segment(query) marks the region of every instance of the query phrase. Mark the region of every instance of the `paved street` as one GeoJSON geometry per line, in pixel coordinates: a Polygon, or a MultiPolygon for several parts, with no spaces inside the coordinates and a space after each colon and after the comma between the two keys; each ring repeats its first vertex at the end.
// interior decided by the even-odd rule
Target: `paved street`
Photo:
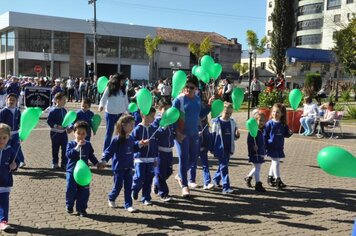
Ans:
{"type": "MultiPolygon", "coordinates": [[[[51,156],[49,130],[43,119],[39,126],[22,145],[26,159],[27,167],[18,171],[15,175],[13,191],[10,196],[10,223],[16,228],[18,235],[153,235],[311,235],[350,235],[356,213],[356,179],[340,178],[330,176],[318,168],[316,158],[318,151],[329,145],[338,145],[356,155],[356,125],[343,125],[343,129],[346,134],[343,139],[319,139],[294,135],[286,141],[286,153],[287,157],[281,165],[282,180],[289,186],[285,191],[278,191],[266,185],[266,178],[270,163],[268,160],[262,167],[262,180],[268,192],[260,195],[245,186],[243,179],[252,167],[247,160],[246,131],[245,127],[246,113],[241,112],[234,115],[240,127],[241,137],[237,142],[237,148],[230,164],[230,178],[236,193],[229,195],[224,195],[217,190],[207,191],[200,188],[193,190],[191,199],[181,199],[178,186],[173,177],[168,180],[174,201],[170,203],[162,203],[157,196],[153,197],[153,206],[144,206],[139,202],[134,202],[134,207],[140,211],[133,214],[123,210],[123,194],[119,196],[117,203],[121,208],[112,209],[107,206],[107,194],[113,183],[110,168],[101,171],[93,170],[93,178],[87,218],[67,214],[65,210],[65,172],[50,170],[51,156]]],[[[103,125],[92,140],[97,157],[101,158],[100,154],[103,142],[104,130],[103,125]]],[[[216,170],[217,160],[210,156],[211,174],[216,170]]],[[[202,184],[201,168],[199,166],[197,183],[202,184]]],[[[177,166],[175,163],[174,170],[176,175],[177,166]]]]}

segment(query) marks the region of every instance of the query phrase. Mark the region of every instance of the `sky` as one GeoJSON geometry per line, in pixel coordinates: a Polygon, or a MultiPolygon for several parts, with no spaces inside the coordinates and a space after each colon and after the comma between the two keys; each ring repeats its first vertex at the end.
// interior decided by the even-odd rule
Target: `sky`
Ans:
{"type": "MultiPolygon", "coordinates": [[[[215,32],[220,34],[227,38],[238,38],[238,42],[242,45],[243,50],[247,50],[246,33],[247,30],[253,30],[257,35],[260,40],[265,34],[266,0],[182,0],[178,1],[164,0],[97,0],[97,20],[100,21],[129,24],[201,31],[211,32],[215,32]]],[[[88,4],[88,0],[0,0],[0,14],[11,11],[72,18],[89,20],[93,18],[93,6],[88,4]]]]}

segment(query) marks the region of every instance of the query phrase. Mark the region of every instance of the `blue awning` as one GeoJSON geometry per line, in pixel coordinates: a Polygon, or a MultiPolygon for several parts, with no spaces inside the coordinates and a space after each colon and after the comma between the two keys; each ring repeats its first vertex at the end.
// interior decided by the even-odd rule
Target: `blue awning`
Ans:
{"type": "Polygon", "coordinates": [[[289,62],[305,62],[326,63],[335,63],[336,61],[336,56],[334,52],[330,50],[313,49],[301,48],[288,48],[286,52],[286,58],[287,56],[289,62]]]}

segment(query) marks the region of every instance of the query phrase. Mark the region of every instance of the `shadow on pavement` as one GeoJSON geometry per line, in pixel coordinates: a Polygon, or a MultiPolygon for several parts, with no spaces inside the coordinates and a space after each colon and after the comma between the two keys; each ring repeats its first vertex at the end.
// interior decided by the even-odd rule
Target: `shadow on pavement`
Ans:
{"type": "Polygon", "coordinates": [[[32,179],[51,179],[60,178],[64,179],[67,177],[65,176],[66,174],[64,170],[57,169],[59,170],[54,170],[50,168],[24,168],[14,172],[14,175],[20,175],[27,176],[32,179]]]}

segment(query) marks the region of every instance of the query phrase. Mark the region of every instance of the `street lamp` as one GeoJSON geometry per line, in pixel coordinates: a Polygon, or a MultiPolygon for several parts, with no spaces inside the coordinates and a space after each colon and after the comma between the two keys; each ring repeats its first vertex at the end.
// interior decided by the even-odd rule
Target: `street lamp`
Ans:
{"type": "Polygon", "coordinates": [[[255,48],[254,50],[254,47],[251,45],[250,44],[249,51],[249,75],[248,92],[248,115],[247,117],[249,120],[250,116],[250,110],[251,94],[251,89],[252,73],[252,60],[255,48]]]}
{"type": "Polygon", "coordinates": [[[89,60],[86,61],[88,76],[86,77],[89,77],[92,81],[93,78],[91,76],[92,71],[90,70],[92,69],[91,66],[92,62],[89,60]]]}
{"type": "Polygon", "coordinates": [[[182,63],[180,62],[176,62],[176,63],[172,61],[170,61],[169,64],[172,70],[172,74],[174,74],[176,70],[178,70],[182,67],[182,63]]]}
{"type": "Polygon", "coordinates": [[[98,0],[88,0],[88,4],[90,5],[93,4],[94,14],[94,19],[93,42],[94,46],[93,47],[93,62],[94,66],[93,71],[93,78],[97,73],[97,28],[96,11],[96,1],[98,0]]]}

